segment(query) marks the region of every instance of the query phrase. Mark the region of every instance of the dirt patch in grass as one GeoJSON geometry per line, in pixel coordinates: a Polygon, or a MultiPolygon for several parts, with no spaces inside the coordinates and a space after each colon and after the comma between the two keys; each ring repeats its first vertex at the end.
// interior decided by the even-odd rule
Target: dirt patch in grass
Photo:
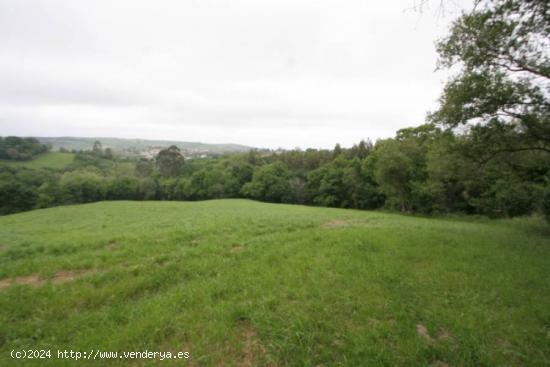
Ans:
{"type": "Polygon", "coordinates": [[[423,325],[421,324],[417,324],[416,326],[417,334],[429,342],[432,342],[433,340],[430,335],[427,328],[423,325]]]}
{"type": "MultiPolygon", "coordinates": [[[[30,275],[11,278],[7,278],[0,280],[0,290],[10,287],[12,285],[22,285],[37,286],[41,286],[47,283],[48,279],[41,278],[36,274],[32,274],[30,275]]],[[[60,271],[54,274],[50,281],[54,284],[60,284],[72,281],[77,279],[85,275],[92,273],[94,271],[88,270],[74,270],[70,271],[60,271]]]]}
{"type": "MultiPolygon", "coordinates": [[[[243,367],[250,367],[259,365],[260,361],[263,360],[265,361],[266,351],[262,344],[258,341],[256,332],[252,325],[247,322],[243,322],[240,327],[240,334],[243,341],[243,346],[241,352],[241,359],[236,366],[243,367]]],[[[261,364],[267,366],[274,367],[275,365],[271,363],[266,364],[261,364]]]]}
{"type": "Polygon", "coordinates": [[[450,333],[445,329],[441,329],[438,334],[438,340],[442,340],[441,341],[450,339],[451,337],[450,333]]]}
{"type": "Polygon", "coordinates": [[[6,278],[1,280],[0,283],[0,289],[3,289],[8,287],[14,284],[21,285],[29,285],[34,286],[41,285],[44,281],[41,279],[35,274],[31,274],[31,275],[12,278],[6,278]]]}
{"type": "Polygon", "coordinates": [[[253,350],[253,346],[254,340],[256,336],[255,330],[249,325],[243,327],[242,337],[244,338],[244,344],[242,352],[242,360],[239,365],[243,367],[253,367],[253,357],[254,359],[253,350]]]}
{"type": "Polygon", "coordinates": [[[244,250],[244,246],[238,245],[233,245],[233,246],[230,250],[231,253],[238,253],[243,251],[244,250]]]}
{"type": "Polygon", "coordinates": [[[43,284],[44,281],[34,274],[32,274],[28,276],[24,276],[15,278],[15,283],[21,285],[39,285],[43,284]]]}
{"type": "Polygon", "coordinates": [[[8,278],[0,280],[0,290],[9,287],[11,284],[11,279],[8,278]]]}
{"type": "Polygon", "coordinates": [[[417,324],[416,326],[417,334],[427,341],[427,342],[432,343],[438,341],[445,341],[451,339],[451,334],[445,329],[440,329],[437,335],[437,338],[432,338],[432,337],[429,333],[428,329],[423,325],[421,324],[417,324]]]}
{"type": "Polygon", "coordinates": [[[187,360],[186,358],[187,366],[191,367],[195,367],[195,365],[193,359],[193,345],[190,341],[184,344],[183,352],[184,351],[189,353],[189,357],[187,360]]]}
{"type": "Polygon", "coordinates": [[[349,227],[356,226],[358,226],[364,223],[366,223],[366,220],[362,219],[331,219],[321,225],[321,228],[333,229],[349,227]]]}
{"type": "Polygon", "coordinates": [[[119,245],[118,241],[117,241],[113,239],[111,240],[109,240],[106,247],[110,250],[116,249],[119,245]]]}

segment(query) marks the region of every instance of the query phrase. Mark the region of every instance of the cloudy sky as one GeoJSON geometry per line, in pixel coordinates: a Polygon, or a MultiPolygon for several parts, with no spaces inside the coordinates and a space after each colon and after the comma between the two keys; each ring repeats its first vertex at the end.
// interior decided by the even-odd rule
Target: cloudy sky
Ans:
{"type": "Polygon", "coordinates": [[[91,1],[63,0],[0,0],[0,135],[53,136],[99,136],[160,139],[222,143],[230,142],[268,148],[331,147],[338,142],[346,147],[364,138],[374,139],[392,136],[396,129],[423,123],[427,111],[434,109],[447,74],[434,71],[437,57],[434,48],[435,40],[445,34],[449,24],[461,9],[467,9],[470,2],[466,0],[447,5],[443,17],[436,1],[421,13],[409,10],[416,0],[369,1],[361,0],[151,0],[147,1],[125,0],[91,1]]]}

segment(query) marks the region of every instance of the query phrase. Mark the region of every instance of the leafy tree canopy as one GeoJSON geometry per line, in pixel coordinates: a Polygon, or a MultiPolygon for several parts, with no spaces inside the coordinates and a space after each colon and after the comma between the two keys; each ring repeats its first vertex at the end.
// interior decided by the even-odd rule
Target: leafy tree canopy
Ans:
{"type": "Polygon", "coordinates": [[[461,125],[483,127],[480,137],[487,138],[486,153],[488,160],[500,152],[534,150],[550,154],[550,6],[547,0],[490,0],[477,2],[473,11],[464,14],[452,25],[449,35],[438,43],[439,66],[444,68],[459,67],[461,71],[447,83],[442,96],[440,108],[431,115],[431,120],[449,128],[455,128],[461,125]]]}
{"type": "Polygon", "coordinates": [[[157,154],[156,160],[159,170],[160,174],[165,177],[173,177],[178,175],[183,167],[184,159],[179,148],[173,145],[168,148],[162,150],[157,154]]]}

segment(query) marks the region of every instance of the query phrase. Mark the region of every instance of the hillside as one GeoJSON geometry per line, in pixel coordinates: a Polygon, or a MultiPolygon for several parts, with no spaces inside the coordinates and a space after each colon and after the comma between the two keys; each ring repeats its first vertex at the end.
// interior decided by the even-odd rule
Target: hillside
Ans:
{"type": "Polygon", "coordinates": [[[70,153],[52,152],[41,154],[32,159],[24,161],[14,161],[0,160],[0,165],[4,164],[13,166],[31,168],[37,169],[42,168],[48,168],[61,169],[65,167],[72,162],[74,158],[74,154],[70,153]]]}
{"type": "Polygon", "coordinates": [[[103,148],[110,148],[119,153],[134,154],[144,153],[155,150],[155,148],[165,148],[173,145],[177,146],[188,155],[199,155],[204,154],[208,155],[229,153],[244,152],[249,151],[253,147],[235,144],[210,144],[195,142],[169,141],[161,140],[128,139],[103,137],[36,137],[42,144],[51,144],[53,150],[58,150],[62,148],[69,150],[91,150],[96,139],[102,143],[103,148]]]}
{"type": "MultiPolygon", "coordinates": [[[[0,365],[14,365],[9,353],[13,349],[56,349],[119,351],[188,351],[193,366],[304,366],[333,365],[449,366],[543,365],[550,360],[550,237],[546,227],[535,219],[501,220],[430,219],[374,212],[269,204],[243,200],[217,200],[201,202],[107,202],[53,208],[0,217],[0,365]]],[[[117,365],[152,365],[150,360],[120,360],[117,365]]],[[[60,361],[54,358],[39,361],[42,366],[60,365],[60,361]]],[[[182,366],[181,360],[164,360],[160,365],[182,366]]],[[[18,366],[38,364],[32,360],[18,360],[18,366]]]]}

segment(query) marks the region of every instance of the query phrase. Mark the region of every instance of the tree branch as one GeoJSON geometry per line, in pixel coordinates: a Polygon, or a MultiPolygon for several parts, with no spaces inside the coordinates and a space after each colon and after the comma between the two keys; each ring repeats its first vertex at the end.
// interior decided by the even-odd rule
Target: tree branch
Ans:
{"type": "Polygon", "coordinates": [[[541,147],[524,147],[520,148],[508,148],[502,149],[492,152],[489,156],[485,158],[480,161],[479,162],[480,165],[484,165],[494,158],[498,155],[504,153],[513,153],[525,151],[541,151],[550,154],[550,150],[549,148],[541,147]]]}

